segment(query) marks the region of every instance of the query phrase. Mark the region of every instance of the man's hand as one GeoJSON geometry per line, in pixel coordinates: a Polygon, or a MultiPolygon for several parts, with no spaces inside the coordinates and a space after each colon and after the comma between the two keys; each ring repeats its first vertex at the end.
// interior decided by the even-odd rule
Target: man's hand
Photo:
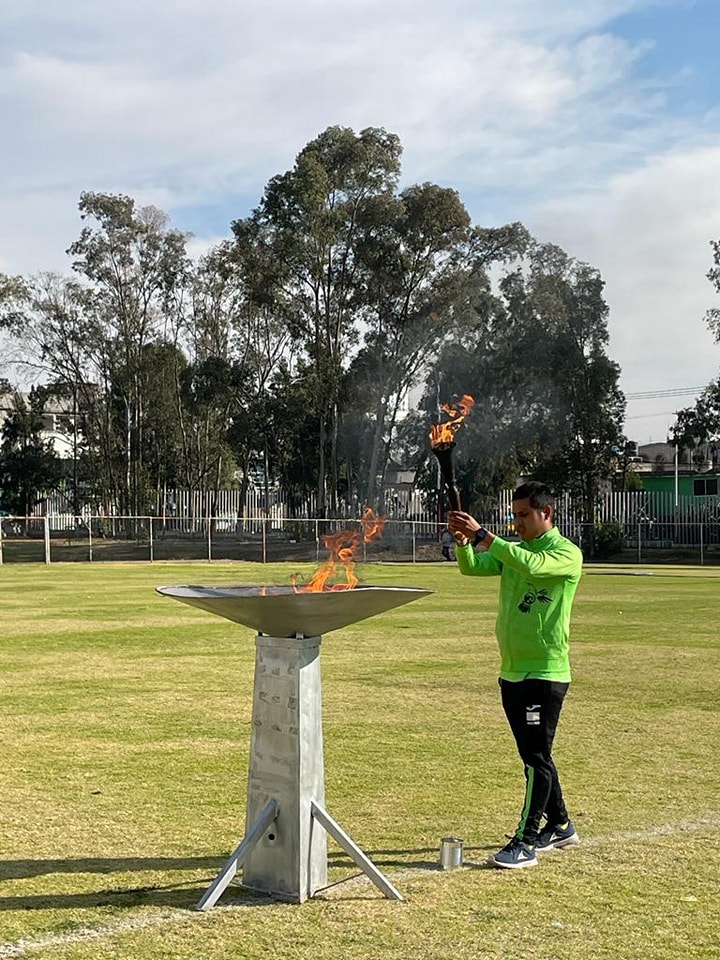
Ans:
{"type": "Polygon", "coordinates": [[[450,511],[448,515],[448,526],[457,541],[460,545],[465,545],[473,540],[477,532],[480,528],[480,524],[469,514],[462,511],[450,511]]]}

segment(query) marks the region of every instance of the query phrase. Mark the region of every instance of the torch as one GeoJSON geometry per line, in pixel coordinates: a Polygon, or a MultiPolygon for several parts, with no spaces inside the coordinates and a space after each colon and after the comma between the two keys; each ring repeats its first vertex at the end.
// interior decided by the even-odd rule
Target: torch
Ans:
{"type": "Polygon", "coordinates": [[[471,396],[466,394],[454,405],[445,404],[441,406],[441,410],[448,415],[448,419],[433,425],[430,431],[430,438],[431,448],[438,460],[444,485],[447,493],[448,501],[451,511],[457,511],[461,509],[460,497],[455,478],[455,471],[452,453],[455,446],[455,434],[474,405],[474,400],[471,396]]]}

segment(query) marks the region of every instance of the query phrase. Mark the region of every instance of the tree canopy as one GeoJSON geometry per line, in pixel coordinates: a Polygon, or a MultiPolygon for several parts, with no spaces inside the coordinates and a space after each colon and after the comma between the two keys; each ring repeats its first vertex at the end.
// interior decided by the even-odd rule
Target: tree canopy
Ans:
{"type": "Polygon", "coordinates": [[[399,187],[402,149],[398,136],[383,129],[330,127],[301,149],[291,169],[271,178],[251,215],[232,221],[231,236],[194,261],[186,253],[187,236],[172,227],[166,215],[127,196],[89,192],[80,195],[81,233],[69,249],[73,275],[0,276],[0,324],[24,345],[27,357],[57,396],[65,397],[77,428],[71,486],[77,509],[87,485],[126,513],[143,514],[163,488],[174,486],[217,488],[226,484],[281,484],[297,503],[312,495],[318,515],[334,514],[344,502],[383,508],[388,466],[393,459],[414,467],[430,501],[438,496],[434,466],[428,455],[427,431],[440,403],[467,392],[478,401],[457,454],[465,503],[476,504],[522,474],[544,476],[582,498],[588,514],[624,440],[621,429],[625,401],[618,387],[619,367],[608,357],[607,305],[599,272],[549,243],[537,242],[519,222],[493,227],[474,225],[457,191],[430,182],[399,187]],[[419,396],[416,410],[407,412],[410,394],[419,396]]]}

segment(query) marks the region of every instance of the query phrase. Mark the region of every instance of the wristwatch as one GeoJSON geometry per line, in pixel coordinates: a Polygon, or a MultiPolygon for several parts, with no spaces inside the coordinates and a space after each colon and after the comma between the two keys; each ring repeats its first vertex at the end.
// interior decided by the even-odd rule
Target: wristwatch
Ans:
{"type": "Polygon", "coordinates": [[[480,527],[476,533],[475,537],[472,543],[472,546],[475,547],[481,544],[485,539],[488,535],[488,531],[484,527],[480,527]]]}

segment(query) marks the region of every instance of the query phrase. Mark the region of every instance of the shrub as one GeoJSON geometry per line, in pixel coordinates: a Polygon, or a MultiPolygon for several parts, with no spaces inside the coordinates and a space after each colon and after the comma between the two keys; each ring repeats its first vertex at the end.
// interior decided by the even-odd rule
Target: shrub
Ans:
{"type": "Polygon", "coordinates": [[[595,524],[591,540],[591,555],[593,559],[603,560],[621,552],[624,547],[623,531],[619,524],[611,522],[595,524]]]}

